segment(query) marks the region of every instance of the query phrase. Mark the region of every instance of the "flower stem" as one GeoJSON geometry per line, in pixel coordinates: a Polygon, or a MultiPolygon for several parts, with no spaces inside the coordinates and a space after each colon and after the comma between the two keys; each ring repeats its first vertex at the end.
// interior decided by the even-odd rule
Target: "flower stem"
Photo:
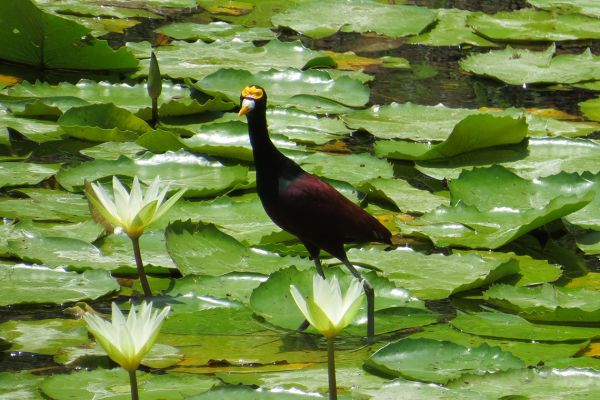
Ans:
{"type": "Polygon", "coordinates": [[[130,383],[131,395],[131,399],[134,400],[139,400],[138,387],[137,383],[136,370],[132,370],[134,371],[128,371],[129,373],[130,383]]]}
{"type": "Polygon", "coordinates": [[[337,391],[336,378],[335,367],[334,344],[334,337],[327,337],[328,353],[328,371],[329,393],[329,400],[337,400],[337,391]]]}
{"type": "Polygon", "coordinates": [[[151,297],[152,295],[151,289],[149,285],[142,261],[140,246],[139,242],[139,238],[131,238],[137,270],[139,275],[140,282],[142,286],[144,293],[144,297],[151,297]]]}

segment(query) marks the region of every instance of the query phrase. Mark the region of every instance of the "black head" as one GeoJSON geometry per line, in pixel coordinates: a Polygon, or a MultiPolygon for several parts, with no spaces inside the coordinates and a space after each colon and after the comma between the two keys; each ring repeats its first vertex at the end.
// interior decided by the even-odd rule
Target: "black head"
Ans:
{"type": "Polygon", "coordinates": [[[240,97],[240,107],[239,116],[244,115],[252,113],[257,110],[264,112],[266,109],[267,100],[267,96],[266,92],[262,87],[255,85],[247,85],[242,91],[240,97]]]}

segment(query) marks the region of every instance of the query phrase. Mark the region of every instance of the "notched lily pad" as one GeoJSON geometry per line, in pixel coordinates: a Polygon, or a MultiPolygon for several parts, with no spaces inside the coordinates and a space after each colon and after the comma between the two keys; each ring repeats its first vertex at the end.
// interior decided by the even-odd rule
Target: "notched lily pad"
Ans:
{"type": "Polygon", "coordinates": [[[444,384],[470,372],[478,375],[491,374],[507,370],[525,368],[525,363],[510,353],[503,351],[497,347],[490,347],[486,343],[474,348],[465,347],[448,341],[439,341],[428,339],[405,339],[387,345],[376,352],[365,362],[365,368],[376,373],[394,377],[403,377],[409,379],[440,383],[444,384]]]}

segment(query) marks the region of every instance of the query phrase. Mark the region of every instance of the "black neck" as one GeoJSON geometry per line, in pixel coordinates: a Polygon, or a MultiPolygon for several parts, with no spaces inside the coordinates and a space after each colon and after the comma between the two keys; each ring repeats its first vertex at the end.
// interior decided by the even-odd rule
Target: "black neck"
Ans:
{"type": "Polygon", "coordinates": [[[248,126],[250,141],[253,151],[255,165],[258,173],[262,173],[275,172],[272,170],[280,167],[285,157],[273,144],[269,137],[267,125],[266,116],[264,112],[255,112],[247,115],[248,119],[248,126]]]}

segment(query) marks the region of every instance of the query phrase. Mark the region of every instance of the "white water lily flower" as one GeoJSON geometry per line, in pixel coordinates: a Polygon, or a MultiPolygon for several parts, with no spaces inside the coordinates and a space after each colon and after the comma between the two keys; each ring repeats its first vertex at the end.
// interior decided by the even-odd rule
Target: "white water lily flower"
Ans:
{"type": "Polygon", "coordinates": [[[116,227],[121,227],[130,238],[135,239],[140,237],[148,225],[155,221],[171,208],[184,193],[185,189],[181,190],[163,203],[169,187],[165,187],[159,193],[160,179],[157,175],[144,195],[137,176],[133,180],[131,192],[127,191],[116,176],[113,176],[113,194],[112,199],[103,187],[95,183],[86,186],[86,193],[89,200],[96,210],[111,224],[116,227]]]}
{"type": "Polygon", "coordinates": [[[313,297],[306,300],[294,285],[290,285],[290,291],[295,302],[310,324],[314,327],[327,338],[332,338],[338,335],[355,317],[361,305],[363,292],[362,285],[357,279],[353,278],[349,288],[343,298],[337,277],[335,276],[330,280],[315,275],[313,278],[313,297]]]}
{"type": "Polygon", "coordinates": [[[126,320],[116,303],[112,302],[112,323],[94,314],[86,313],[83,317],[87,324],[89,330],[108,354],[111,359],[130,372],[137,369],[142,359],[152,347],[164,320],[170,310],[169,305],[160,311],[152,309],[152,303],[141,302],[138,312],[133,304],[126,320]]]}

